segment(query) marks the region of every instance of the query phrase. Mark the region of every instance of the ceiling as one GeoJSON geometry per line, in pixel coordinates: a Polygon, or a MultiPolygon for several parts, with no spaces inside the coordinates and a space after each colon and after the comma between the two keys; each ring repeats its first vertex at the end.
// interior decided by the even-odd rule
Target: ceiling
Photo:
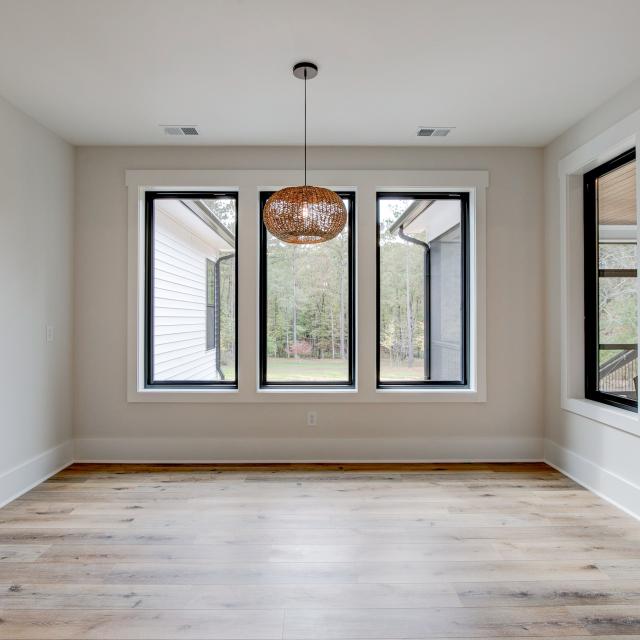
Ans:
{"type": "Polygon", "coordinates": [[[640,75],[640,0],[265,0],[0,0],[0,95],[74,144],[171,144],[286,145],[302,143],[303,84],[291,75],[290,67],[302,58],[316,61],[321,71],[309,85],[309,144],[318,145],[544,145],[640,75]],[[197,138],[165,136],[158,124],[197,124],[202,134],[197,138]],[[417,127],[456,126],[447,138],[416,138],[417,127]]]}

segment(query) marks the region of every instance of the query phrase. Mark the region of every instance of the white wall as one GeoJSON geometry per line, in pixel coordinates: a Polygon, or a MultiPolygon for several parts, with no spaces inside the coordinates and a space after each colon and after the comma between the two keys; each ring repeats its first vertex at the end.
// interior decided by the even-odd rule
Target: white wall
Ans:
{"type": "MultiPolygon", "coordinates": [[[[306,428],[306,405],[266,403],[231,404],[215,403],[172,404],[126,403],[127,201],[124,172],[128,169],[288,169],[301,163],[299,148],[121,147],[86,147],[77,149],[75,352],[76,373],[74,427],[78,459],[293,459],[539,459],[542,454],[543,420],[543,367],[542,164],[541,149],[507,148],[426,149],[406,148],[316,148],[309,151],[312,167],[334,169],[465,169],[490,171],[490,184],[487,194],[487,299],[488,399],[487,403],[411,404],[324,403],[317,406],[319,427],[306,428]]],[[[376,212],[360,210],[359,215],[374,216],[376,212]]]]}
{"type": "Polygon", "coordinates": [[[0,267],[0,504],[69,461],[71,456],[72,399],[73,189],[74,165],[72,147],[0,98],[0,267]],[[54,342],[46,342],[47,324],[54,326],[54,342]]]}
{"type": "Polygon", "coordinates": [[[544,150],[545,208],[545,228],[546,358],[546,409],[547,439],[545,455],[547,460],[569,473],[581,482],[602,493],[640,516],[640,438],[628,433],[561,409],[560,404],[560,312],[560,200],[558,170],[558,161],[636,110],[640,109],[640,81],[638,81],[556,139],[544,150]]]}

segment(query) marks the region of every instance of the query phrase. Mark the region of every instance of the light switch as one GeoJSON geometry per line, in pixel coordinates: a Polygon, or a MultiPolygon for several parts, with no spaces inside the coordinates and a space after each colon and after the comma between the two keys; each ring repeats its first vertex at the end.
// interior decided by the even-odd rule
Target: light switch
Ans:
{"type": "Polygon", "coordinates": [[[46,328],[46,340],[49,344],[50,343],[54,341],[54,326],[52,325],[47,325],[46,328]]]}

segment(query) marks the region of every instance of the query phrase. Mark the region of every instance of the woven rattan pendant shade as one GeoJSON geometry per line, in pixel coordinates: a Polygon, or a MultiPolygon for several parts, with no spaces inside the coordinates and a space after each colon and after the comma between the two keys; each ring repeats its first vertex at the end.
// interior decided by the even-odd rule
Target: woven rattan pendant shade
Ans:
{"type": "Polygon", "coordinates": [[[263,212],[264,223],[272,235],[285,242],[295,244],[315,244],[327,241],[337,236],[345,226],[347,219],[347,212],[342,199],[335,192],[321,187],[311,186],[296,186],[282,189],[273,194],[265,204],[263,212]]]}
{"type": "Polygon", "coordinates": [[[295,65],[293,69],[294,77],[305,80],[304,139],[304,172],[305,182],[304,186],[287,187],[275,192],[266,202],[263,211],[263,220],[267,229],[272,235],[285,242],[295,244],[316,244],[331,240],[341,232],[347,222],[347,212],[341,197],[329,189],[306,185],[307,164],[306,123],[306,81],[317,75],[317,66],[308,62],[302,62],[295,65]]]}

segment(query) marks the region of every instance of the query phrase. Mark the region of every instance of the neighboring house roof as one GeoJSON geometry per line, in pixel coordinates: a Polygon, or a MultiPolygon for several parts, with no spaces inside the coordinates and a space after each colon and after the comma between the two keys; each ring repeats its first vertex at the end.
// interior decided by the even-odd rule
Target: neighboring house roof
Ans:
{"type": "Polygon", "coordinates": [[[413,234],[426,233],[426,243],[431,242],[455,227],[460,223],[460,200],[415,200],[390,228],[391,234],[401,227],[405,233],[413,234]]]}
{"type": "Polygon", "coordinates": [[[235,236],[223,223],[210,208],[204,200],[183,200],[179,201],[188,208],[218,235],[227,242],[232,250],[235,246],[235,236]]]}
{"type": "Polygon", "coordinates": [[[631,226],[636,224],[636,162],[630,162],[600,177],[597,182],[598,196],[598,217],[600,225],[612,225],[631,226]]]}
{"type": "Polygon", "coordinates": [[[193,200],[163,199],[156,202],[163,212],[181,226],[208,245],[221,252],[235,251],[235,237],[201,200],[193,200]]]}

